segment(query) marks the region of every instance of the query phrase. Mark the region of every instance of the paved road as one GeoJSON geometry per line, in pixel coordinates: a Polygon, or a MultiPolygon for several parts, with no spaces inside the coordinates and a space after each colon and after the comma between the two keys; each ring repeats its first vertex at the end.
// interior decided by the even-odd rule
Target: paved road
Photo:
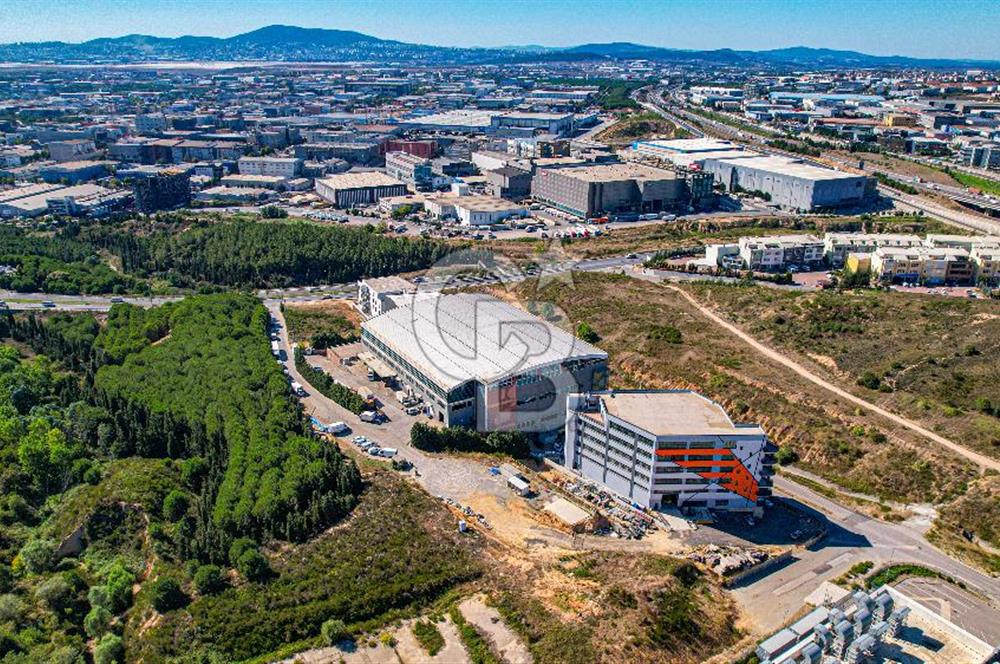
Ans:
{"type": "Polygon", "coordinates": [[[916,563],[936,569],[966,583],[969,588],[990,599],[995,606],[1000,596],[1000,580],[989,577],[951,558],[927,542],[922,535],[923,522],[887,523],[856,512],[779,475],[774,478],[775,493],[827,518],[829,535],[813,548],[797,551],[792,563],[734,590],[733,594],[754,619],[760,632],[768,632],[778,628],[801,608],[806,597],[823,582],[840,576],[855,563],[868,560],[880,565],[895,563],[916,563]]]}
{"type": "Polygon", "coordinates": [[[934,442],[969,460],[983,468],[1000,472],[1000,461],[971,450],[925,428],[913,421],[889,411],[877,405],[863,399],[825,380],[785,355],[761,343],[735,325],[719,316],[688,293],[677,286],[666,286],[677,292],[704,315],[751,346],[762,355],[790,369],[800,376],[820,387],[858,406],[875,413],[934,442]]]}
{"type": "Polygon", "coordinates": [[[940,579],[928,578],[908,578],[894,586],[931,610],[964,629],[974,636],[993,646],[1000,646],[1000,612],[985,602],[954,585],[940,579]]]}

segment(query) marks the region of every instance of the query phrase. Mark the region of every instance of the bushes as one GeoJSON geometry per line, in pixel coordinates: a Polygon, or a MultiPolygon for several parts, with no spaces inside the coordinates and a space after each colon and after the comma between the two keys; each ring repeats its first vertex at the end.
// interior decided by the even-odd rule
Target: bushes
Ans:
{"type": "Polygon", "coordinates": [[[502,664],[502,660],[496,657],[491,650],[488,643],[473,625],[468,623],[457,607],[452,607],[449,614],[458,631],[472,664],[502,664]]]}
{"type": "Polygon", "coordinates": [[[780,465],[788,465],[796,462],[799,458],[797,452],[792,448],[786,445],[779,446],[779,448],[775,456],[776,462],[780,465]]]}
{"type": "Polygon", "coordinates": [[[651,327],[647,337],[652,340],[661,340],[673,344],[680,344],[682,341],[682,334],[677,328],[670,325],[656,325],[651,327]]]}
{"type": "Polygon", "coordinates": [[[341,620],[337,619],[331,619],[324,622],[321,627],[321,635],[324,643],[329,646],[334,646],[350,636],[345,623],[341,620]]]}
{"type": "Polygon", "coordinates": [[[94,652],[94,660],[95,664],[118,664],[124,660],[124,646],[121,638],[113,634],[105,634],[96,645],[94,652]]]}
{"type": "Polygon", "coordinates": [[[352,412],[358,414],[368,409],[366,402],[358,393],[346,386],[336,381],[323,371],[311,366],[306,360],[301,348],[296,347],[294,351],[295,367],[305,380],[322,394],[352,412]]]}
{"type": "Polygon", "coordinates": [[[593,329],[587,322],[582,322],[577,325],[576,332],[577,337],[589,343],[595,343],[599,341],[601,337],[593,329]]]}
{"type": "Polygon", "coordinates": [[[28,573],[33,574],[43,573],[52,569],[56,562],[55,551],[55,543],[50,540],[35,539],[30,541],[23,547],[18,555],[18,559],[28,573]]]}
{"type": "Polygon", "coordinates": [[[865,583],[866,587],[870,589],[877,588],[883,585],[889,584],[903,577],[925,577],[938,578],[949,580],[951,579],[935,570],[923,566],[912,564],[898,564],[884,568],[868,578],[865,583]]]}
{"type": "Polygon", "coordinates": [[[168,521],[175,522],[179,520],[187,511],[190,505],[187,495],[178,490],[173,490],[165,498],[163,504],[163,515],[168,521]]]}
{"type": "Polygon", "coordinates": [[[258,550],[248,550],[241,555],[236,564],[237,570],[247,579],[251,581],[260,581],[267,577],[270,572],[270,568],[266,558],[258,550]]]}
{"type": "Polygon", "coordinates": [[[420,620],[413,624],[412,631],[418,643],[422,646],[429,656],[433,657],[445,646],[445,642],[441,633],[433,623],[425,620],[420,620]]]}
{"type": "Polygon", "coordinates": [[[453,451],[462,452],[480,452],[492,454],[502,454],[518,458],[527,458],[530,453],[530,444],[524,433],[495,431],[485,435],[472,430],[454,427],[438,429],[417,421],[411,429],[410,436],[411,444],[418,449],[433,452],[453,451]]]}

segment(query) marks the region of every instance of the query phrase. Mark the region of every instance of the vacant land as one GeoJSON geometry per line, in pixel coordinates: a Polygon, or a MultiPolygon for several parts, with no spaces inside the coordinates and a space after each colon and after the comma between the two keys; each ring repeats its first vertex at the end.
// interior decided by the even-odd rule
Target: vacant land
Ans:
{"type": "Polygon", "coordinates": [[[562,556],[551,564],[526,571],[517,581],[508,575],[495,579],[490,598],[507,624],[524,639],[537,664],[585,664],[593,662],[637,663],[656,662],[686,663],[700,662],[734,644],[742,634],[736,627],[738,614],[731,600],[721,592],[717,584],[689,562],[673,558],[630,553],[591,553],[562,556]]]}
{"type": "Polygon", "coordinates": [[[616,123],[598,134],[596,140],[614,146],[624,146],[629,145],[636,140],[682,138],[686,136],[686,132],[656,113],[645,112],[627,115],[616,123]]]}
{"type": "Polygon", "coordinates": [[[928,536],[930,540],[971,563],[996,575],[1000,575],[1000,476],[987,476],[972,484],[968,493],[940,510],[939,516],[928,536]]]}
{"type": "Polygon", "coordinates": [[[888,171],[901,175],[920,178],[926,182],[952,186],[957,186],[958,182],[943,170],[905,159],[885,154],[873,153],[860,153],[838,152],[837,156],[854,161],[864,161],[866,170],[877,170],[888,171]]]}
{"type": "Polygon", "coordinates": [[[949,175],[962,186],[977,189],[986,194],[995,195],[1000,195],[1000,181],[965,173],[958,171],[949,171],[949,175]]]}
{"type": "Polygon", "coordinates": [[[544,240],[536,238],[527,238],[489,242],[484,245],[501,256],[519,261],[539,261],[551,256],[560,259],[593,259],[633,252],[672,251],[700,253],[706,244],[736,242],[742,236],[761,236],[782,234],[840,232],[856,231],[918,234],[937,233],[966,234],[963,230],[923,216],[899,214],[890,216],[818,217],[803,218],[788,216],[762,217],[725,217],[646,224],[628,228],[620,228],[600,237],[544,240]]]}
{"type": "Polygon", "coordinates": [[[284,305],[283,312],[292,343],[307,342],[319,338],[335,342],[320,345],[335,345],[355,340],[359,336],[360,315],[347,300],[328,300],[309,303],[284,305]]]}
{"type": "Polygon", "coordinates": [[[541,291],[526,283],[513,295],[522,301],[550,302],[566,313],[572,326],[586,321],[601,338],[599,345],[610,353],[613,387],[694,388],[721,402],[737,421],[760,422],[776,443],[794,452],[803,468],[849,489],[895,502],[946,502],[962,494],[978,472],[970,463],[939,450],[906,431],[897,431],[878,418],[855,411],[854,406],[812,385],[788,370],[755,354],[740,340],[719,330],[678,294],[658,285],[621,276],[575,273],[571,289],[564,283],[546,285],[541,291]]]}
{"type": "Polygon", "coordinates": [[[776,292],[772,289],[699,285],[690,288],[699,301],[709,305],[759,339],[791,353],[824,377],[883,407],[899,413],[952,440],[988,455],[1000,457],[1000,385],[996,377],[1000,362],[1000,301],[968,300],[876,291],[800,293],[776,292]]]}

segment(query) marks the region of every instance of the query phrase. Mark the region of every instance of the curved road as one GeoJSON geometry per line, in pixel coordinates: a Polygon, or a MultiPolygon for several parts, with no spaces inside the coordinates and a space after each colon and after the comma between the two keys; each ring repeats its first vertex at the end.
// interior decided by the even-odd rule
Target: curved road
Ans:
{"type": "Polygon", "coordinates": [[[822,388],[858,406],[875,413],[936,443],[962,456],[983,468],[1000,472],[1000,461],[971,450],[931,431],[910,420],[863,399],[823,379],[781,353],[761,343],[735,325],[722,318],[681,288],[667,284],[666,287],[677,292],[708,318],[748,344],[761,354],[793,371],[800,376],[822,388]]]}

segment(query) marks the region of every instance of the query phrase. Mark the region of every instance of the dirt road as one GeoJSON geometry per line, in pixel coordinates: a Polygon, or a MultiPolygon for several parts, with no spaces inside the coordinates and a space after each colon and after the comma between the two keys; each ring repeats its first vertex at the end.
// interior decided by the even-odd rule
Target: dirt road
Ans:
{"type": "Polygon", "coordinates": [[[748,344],[761,354],[774,361],[790,369],[800,376],[826,390],[854,404],[879,415],[932,441],[962,456],[983,468],[1000,471],[1000,461],[991,458],[968,449],[923,427],[912,421],[865,400],[823,379],[783,354],[761,343],[733,324],[724,319],[702,304],[684,290],[675,286],[665,284],[667,288],[676,291],[704,315],[748,344]]]}

